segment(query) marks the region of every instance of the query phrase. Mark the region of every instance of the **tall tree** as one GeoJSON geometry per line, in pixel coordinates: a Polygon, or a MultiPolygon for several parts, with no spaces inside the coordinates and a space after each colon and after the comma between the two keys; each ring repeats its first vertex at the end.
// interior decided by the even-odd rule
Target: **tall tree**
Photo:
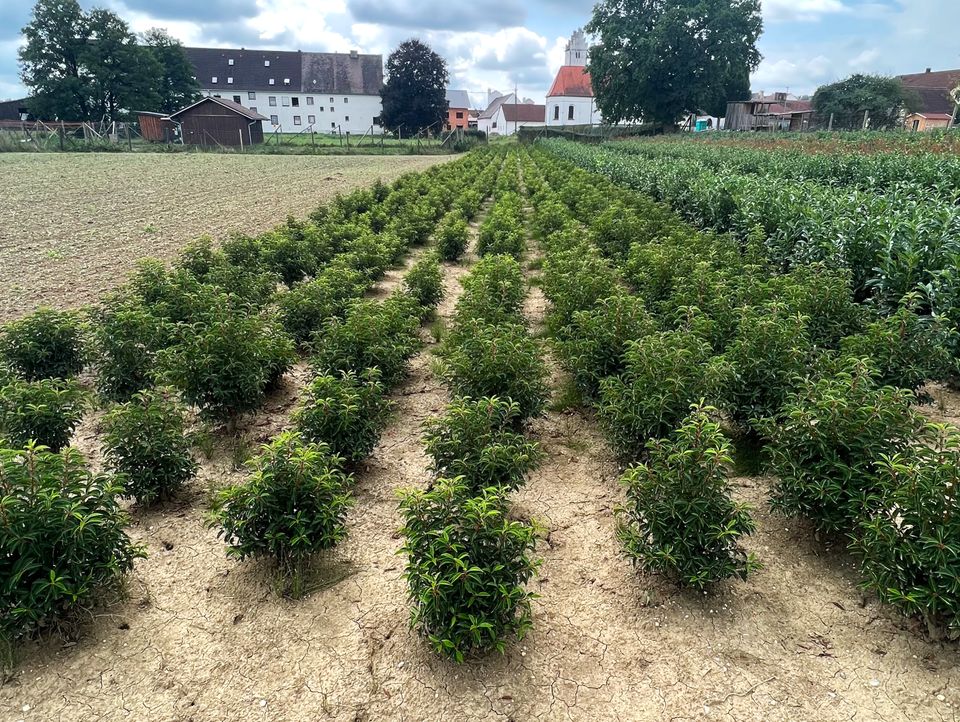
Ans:
{"type": "Polygon", "coordinates": [[[661,0],[599,0],[586,30],[599,39],[599,44],[591,49],[589,63],[597,104],[604,118],[610,121],[639,120],[673,123],[690,113],[704,111],[717,113],[728,99],[738,99],[748,87],[749,72],[757,67],[762,58],[755,44],[762,30],[759,0],[678,0],[668,3],[661,0]]]}
{"type": "Polygon", "coordinates": [[[200,87],[194,75],[195,70],[188,59],[180,41],[168,34],[165,29],[153,28],[142,35],[142,42],[150,51],[161,67],[161,71],[156,88],[159,98],[156,110],[163,113],[172,113],[197,100],[200,96],[200,87]]]}
{"type": "Polygon", "coordinates": [[[863,127],[866,112],[870,120],[870,128],[900,127],[903,114],[918,107],[919,99],[914,91],[904,87],[899,78],[856,74],[839,82],[819,87],[814,94],[812,102],[818,117],[824,121],[834,115],[833,127],[837,129],[858,129],[863,127]]]}
{"type": "Polygon", "coordinates": [[[389,56],[386,64],[387,82],[381,90],[383,126],[391,130],[400,129],[406,135],[439,124],[445,120],[448,108],[445,89],[449,78],[446,62],[427,45],[416,39],[411,39],[400,44],[389,56]]]}
{"type": "Polygon", "coordinates": [[[86,17],[76,0],[38,0],[33,9],[31,21],[22,29],[26,42],[19,52],[21,67],[20,75],[23,83],[34,92],[29,104],[31,114],[40,118],[56,118],[68,120],[85,120],[90,118],[90,78],[83,67],[83,55],[86,49],[88,33],[86,17]]]}

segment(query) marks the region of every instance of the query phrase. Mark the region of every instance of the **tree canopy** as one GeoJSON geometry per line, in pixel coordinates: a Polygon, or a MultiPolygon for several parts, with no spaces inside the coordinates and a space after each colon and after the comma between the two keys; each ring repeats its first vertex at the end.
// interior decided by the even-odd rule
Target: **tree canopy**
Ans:
{"type": "Polygon", "coordinates": [[[870,128],[900,127],[903,114],[918,107],[919,99],[914,91],[904,87],[899,78],[856,74],[844,80],[817,88],[813,98],[813,106],[820,119],[825,123],[832,113],[834,117],[833,125],[834,129],[859,129],[863,127],[865,112],[869,114],[870,128]]]}
{"type": "Polygon", "coordinates": [[[180,44],[164,32],[155,30],[148,32],[142,45],[124,20],[109,10],[95,9],[86,14],[75,0],[37,0],[29,23],[23,30],[26,42],[19,52],[22,81],[33,93],[29,102],[30,112],[38,118],[72,121],[115,120],[132,110],[145,110],[169,112],[197,97],[198,89],[192,70],[180,44]]]}
{"type": "Polygon", "coordinates": [[[446,87],[449,77],[445,60],[420,40],[412,39],[400,44],[388,57],[386,65],[387,81],[381,91],[382,105],[381,125],[390,130],[400,129],[405,136],[445,121],[447,112],[446,87]]]}
{"type": "Polygon", "coordinates": [[[612,122],[635,120],[674,123],[690,113],[705,112],[714,115],[723,115],[727,101],[749,98],[749,73],[759,65],[761,56],[755,45],[762,29],[759,0],[678,0],[669,4],[659,0],[600,0],[586,29],[600,41],[590,50],[589,69],[598,106],[604,118],[612,122]]]}

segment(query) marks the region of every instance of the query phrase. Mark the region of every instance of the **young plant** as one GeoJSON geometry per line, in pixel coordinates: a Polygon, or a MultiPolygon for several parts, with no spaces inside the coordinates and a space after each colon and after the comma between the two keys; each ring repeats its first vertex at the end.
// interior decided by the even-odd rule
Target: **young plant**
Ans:
{"type": "Polygon", "coordinates": [[[404,288],[414,299],[424,312],[435,309],[443,297],[444,292],[443,285],[443,275],[437,257],[432,254],[428,254],[408,271],[403,281],[404,288]]]}
{"type": "Polygon", "coordinates": [[[450,262],[458,261],[468,246],[468,226],[463,214],[456,210],[450,212],[441,220],[435,232],[435,239],[437,251],[442,260],[450,262]]]}
{"type": "Polygon", "coordinates": [[[249,462],[252,477],[245,483],[226,488],[217,493],[209,521],[228,545],[227,554],[235,558],[270,557],[276,561],[281,577],[281,592],[297,598],[305,592],[304,575],[308,563],[313,554],[331,549],[346,536],[345,517],[352,502],[349,492],[353,478],[341,469],[342,459],[331,454],[327,446],[306,443],[298,433],[284,432],[262,447],[261,454],[249,462]]]}
{"type": "Polygon", "coordinates": [[[786,515],[809,518],[819,530],[832,535],[850,531],[862,514],[868,498],[877,487],[876,470],[883,457],[905,451],[913,445],[924,426],[924,419],[911,409],[912,395],[908,390],[877,386],[871,375],[873,370],[866,360],[849,359],[845,368],[819,379],[805,381],[788,399],[779,415],[762,423],[760,429],[767,442],[765,451],[770,470],[778,477],[771,502],[774,509],[786,515]]]}
{"type": "Polygon", "coordinates": [[[277,296],[280,323],[288,334],[300,345],[306,345],[327,319],[343,316],[350,301],[359,298],[369,285],[369,281],[364,274],[353,269],[331,266],[321,271],[315,279],[298,284],[288,291],[277,296]]]}
{"type": "Polygon", "coordinates": [[[44,379],[36,381],[25,381],[15,378],[9,380],[0,390],[0,438],[8,447],[21,448],[31,441],[55,452],[68,445],[75,429],[80,422],[88,404],[87,395],[75,381],[65,381],[57,379],[44,379]]]}
{"type": "Polygon", "coordinates": [[[540,564],[533,556],[536,536],[533,525],[507,519],[505,490],[484,489],[472,497],[463,479],[438,479],[430,490],[411,490],[401,495],[400,510],[405,524],[400,531],[404,539],[402,551],[407,557],[406,577],[412,610],[410,624],[429,640],[435,650],[462,663],[470,652],[495,649],[503,653],[510,636],[523,637],[532,624],[531,600],[536,596],[524,588],[540,564]]]}
{"type": "Polygon", "coordinates": [[[118,502],[120,490],[112,476],[90,473],[81,454],[72,448],[55,454],[30,442],[23,449],[0,448],[0,581],[0,646],[11,648],[15,642],[44,628],[54,628],[75,623],[77,612],[90,606],[103,592],[118,588],[123,576],[144,553],[126,534],[128,521],[118,502]]]}
{"type": "Polygon", "coordinates": [[[124,487],[124,496],[135,497],[139,504],[147,506],[170,497],[195,475],[198,467],[191,454],[191,442],[184,434],[183,411],[161,391],[136,393],[130,402],[115,406],[104,418],[104,451],[107,469],[119,475],[124,487]]]}
{"type": "Polygon", "coordinates": [[[30,315],[8,324],[0,330],[0,358],[16,373],[28,381],[56,378],[66,379],[75,376],[83,369],[85,362],[85,352],[81,326],[75,314],[42,307],[30,315]]]}
{"type": "Polygon", "coordinates": [[[427,453],[433,458],[432,469],[438,476],[448,478],[461,477],[470,494],[475,495],[488,486],[512,491],[520,487],[526,475],[538,466],[543,456],[539,444],[528,440],[514,429],[521,419],[520,405],[513,401],[487,397],[474,400],[466,398],[456,399],[448,406],[444,416],[431,418],[424,425],[424,443],[427,453]]]}
{"type": "Polygon", "coordinates": [[[456,306],[456,323],[460,324],[472,319],[479,319],[491,324],[519,321],[520,309],[527,292],[522,269],[516,259],[503,255],[490,255],[481,259],[474,267],[470,274],[461,281],[464,291],[456,306]]]}
{"type": "Polygon", "coordinates": [[[630,560],[642,569],[669,575],[685,585],[701,590],[710,585],[734,576],[744,579],[760,566],[757,559],[740,546],[740,537],[753,533],[755,526],[747,507],[731,499],[727,472],[732,462],[729,442],[711,417],[717,410],[699,405],[668,439],[654,439],[647,443],[648,461],[628,469],[620,481],[626,486],[626,503],[620,510],[617,533],[630,560]]]}
{"type": "Polygon", "coordinates": [[[458,325],[455,335],[448,338],[445,350],[442,371],[453,395],[472,398],[495,397],[516,402],[520,421],[539,415],[542,411],[548,398],[547,371],[539,345],[521,324],[513,323],[490,325],[478,319],[458,325]]]}
{"type": "Polygon", "coordinates": [[[385,395],[378,368],[370,368],[358,374],[352,371],[345,371],[338,374],[329,373],[318,375],[307,388],[304,401],[293,418],[298,430],[309,442],[327,444],[332,453],[353,462],[358,462],[367,457],[375,448],[392,406],[385,395]]]}

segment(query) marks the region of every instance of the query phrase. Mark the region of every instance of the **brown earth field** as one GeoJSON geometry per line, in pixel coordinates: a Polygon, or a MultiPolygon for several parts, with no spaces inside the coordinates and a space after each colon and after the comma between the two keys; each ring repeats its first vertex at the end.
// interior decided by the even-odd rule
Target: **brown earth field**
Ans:
{"type": "MultiPolygon", "coordinates": [[[[852,558],[815,538],[810,526],[771,515],[766,502],[772,479],[746,475],[733,478],[733,494],[753,504],[758,530],[745,543],[765,564],[754,578],[722,584],[710,595],[691,594],[658,577],[635,572],[623,557],[615,535],[614,508],[623,500],[618,466],[589,413],[561,402],[565,379],[544,343],[556,396],[548,412],[527,430],[545,450],[545,461],[514,499],[513,515],[537,520],[543,529],[536,551],[544,562],[531,587],[537,592],[531,633],[505,650],[457,664],[439,657],[409,627],[396,491],[429,483],[428,460],[421,442],[421,423],[442,411],[449,396],[435,373],[436,330],[423,330],[424,350],[412,359],[409,377],[390,394],[397,409],[376,450],[358,472],[346,540],[331,556],[316,561],[307,597],[296,601],[276,597],[269,563],[230,561],[216,533],[203,525],[210,491],[245,478],[237,464],[286,426],[310,370],[300,362],[260,412],[245,419],[234,436],[216,432],[202,455],[200,474],[176,500],[150,510],[130,506],[132,536],[147,547],[148,557],[137,562],[121,599],[89,611],[74,636],[48,634],[22,648],[14,676],[0,688],[0,721],[43,722],[57,720],[217,722],[223,720],[457,721],[662,720],[956,721],[960,712],[960,656],[955,643],[929,640],[921,626],[860,593],[852,558]]],[[[439,326],[449,324],[463,277],[477,257],[469,252],[460,264],[444,264],[446,295],[438,310],[439,326]]],[[[531,286],[525,310],[533,333],[541,332],[546,300],[535,282],[537,251],[526,259],[531,286]]],[[[101,411],[87,416],[73,442],[98,466],[101,411]]],[[[960,397],[939,389],[927,410],[936,420],[960,419],[960,397]]],[[[382,297],[396,286],[424,249],[419,249],[381,281],[373,295],[382,297]]]]}
{"type": "Polygon", "coordinates": [[[284,156],[187,153],[48,154],[0,153],[0,322],[16,319],[42,305],[78,307],[97,300],[104,292],[123,282],[139,258],[150,256],[167,260],[189,241],[206,234],[218,239],[234,232],[254,234],[273,228],[290,215],[303,216],[337,193],[372,184],[378,178],[389,181],[408,171],[421,170],[450,158],[446,156],[284,156]]]}

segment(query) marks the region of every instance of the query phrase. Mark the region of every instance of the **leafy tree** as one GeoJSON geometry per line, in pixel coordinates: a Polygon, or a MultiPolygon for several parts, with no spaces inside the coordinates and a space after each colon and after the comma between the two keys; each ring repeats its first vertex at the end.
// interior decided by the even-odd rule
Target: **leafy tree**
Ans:
{"type": "Polygon", "coordinates": [[[389,56],[386,63],[387,81],[381,92],[382,104],[382,125],[393,130],[402,129],[403,134],[411,134],[441,122],[445,119],[448,107],[444,92],[449,78],[445,60],[420,40],[412,39],[400,44],[389,56]]]}
{"type": "Polygon", "coordinates": [[[813,107],[820,118],[825,119],[834,114],[833,127],[837,129],[860,129],[863,125],[865,111],[869,114],[870,127],[899,126],[902,113],[917,107],[918,99],[914,92],[904,87],[899,78],[856,74],[839,82],[819,87],[813,97],[813,107]]]}
{"type": "Polygon", "coordinates": [[[172,113],[199,99],[199,86],[194,75],[194,70],[185,53],[181,42],[168,34],[166,30],[159,28],[152,28],[142,35],[142,42],[158,63],[161,69],[156,90],[159,100],[155,108],[157,112],[172,113]]]}
{"type": "Polygon", "coordinates": [[[762,28],[759,0],[681,0],[671,3],[654,0],[600,0],[586,29],[601,41],[591,51],[589,65],[599,109],[607,121],[642,119],[672,124],[688,113],[701,111],[716,112],[731,97],[741,97],[749,72],[757,67],[761,57],[755,45],[762,28]]]}

